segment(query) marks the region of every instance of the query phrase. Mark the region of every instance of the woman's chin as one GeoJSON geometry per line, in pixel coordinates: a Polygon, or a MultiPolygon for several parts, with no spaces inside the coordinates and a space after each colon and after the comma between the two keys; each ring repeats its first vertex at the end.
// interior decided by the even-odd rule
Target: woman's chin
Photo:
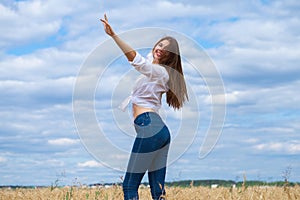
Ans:
{"type": "Polygon", "coordinates": [[[156,57],[153,58],[153,63],[159,63],[159,59],[156,57]]]}

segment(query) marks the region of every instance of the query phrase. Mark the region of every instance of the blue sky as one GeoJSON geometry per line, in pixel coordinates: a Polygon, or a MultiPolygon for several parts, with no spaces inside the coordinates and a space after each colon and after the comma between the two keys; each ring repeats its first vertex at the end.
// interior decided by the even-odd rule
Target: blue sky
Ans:
{"type": "MultiPolygon", "coordinates": [[[[73,92],[77,76],[84,62],[93,51],[108,38],[104,33],[98,19],[106,12],[117,33],[121,33],[138,28],[153,27],[166,28],[188,36],[202,46],[213,61],[223,80],[226,96],[226,117],[221,137],[212,152],[203,159],[199,159],[199,151],[208,122],[206,115],[210,115],[210,96],[201,79],[197,80],[187,72],[186,79],[191,88],[200,91],[195,93],[200,107],[200,127],[190,148],[168,168],[167,181],[191,179],[228,179],[240,181],[245,173],[248,179],[271,181],[282,180],[282,172],[291,167],[290,181],[300,181],[300,96],[299,92],[300,82],[300,13],[300,2],[295,0],[277,1],[204,1],[157,1],[112,1],[104,3],[92,0],[86,2],[77,0],[67,1],[50,0],[38,1],[23,1],[1,0],[0,5],[0,22],[1,26],[0,43],[0,185],[49,185],[59,179],[59,184],[106,182],[119,182],[123,172],[112,169],[104,165],[87,151],[77,131],[73,115],[73,92]]],[[[96,109],[101,112],[101,106],[111,101],[108,90],[99,86],[95,96],[97,100],[96,109]]],[[[109,136],[114,144],[130,148],[132,138],[117,132],[109,136]]],[[[99,123],[105,125],[109,133],[117,128],[115,122],[102,119],[101,113],[96,111],[99,123]]],[[[121,57],[114,62],[112,67],[131,69],[121,57]]],[[[118,81],[114,70],[106,72],[112,74],[100,80],[105,81],[118,81]]],[[[176,123],[176,113],[168,113],[170,126],[176,123]]],[[[113,112],[107,112],[109,118],[113,112]]]]}

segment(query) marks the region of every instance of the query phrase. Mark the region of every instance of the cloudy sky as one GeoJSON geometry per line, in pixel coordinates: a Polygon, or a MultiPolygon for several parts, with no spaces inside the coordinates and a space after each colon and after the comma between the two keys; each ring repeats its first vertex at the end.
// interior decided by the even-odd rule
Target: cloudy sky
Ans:
{"type": "MultiPolygon", "coordinates": [[[[0,96],[0,185],[50,185],[56,181],[60,184],[107,182],[120,182],[124,172],[114,169],[112,160],[102,162],[103,155],[111,151],[100,142],[106,138],[113,146],[128,152],[132,143],[133,129],[125,125],[122,112],[114,108],[115,101],[130,91],[131,78],[137,75],[121,56],[115,57],[105,68],[95,61],[100,60],[107,55],[121,55],[110,44],[103,48],[109,38],[104,33],[98,19],[106,12],[116,32],[121,33],[129,32],[138,33],[137,28],[164,28],[185,36],[197,43],[212,61],[222,80],[226,98],[226,116],[221,136],[212,151],[205,158],[199,159],[199,150],[209,126],[212,113],[212,94],[204,75],[196,76],[188,62],[188,46],[181,42],[187,80],[190,90],[191,101],[182,112],[176,113],[163,109],[174,139],[177,137],[178,119],[183,120],[193,116],[192,124],[200,123],[195,133],[185,128],[189,147],[183,151],[177,146],[182,154],[168,166],[167,181],[194,179],[226,179],[241,181],[244,174],[250,179],[269,181],[283,180],[282,176],[288,168],[290,181],[300,181],[300,92],[300,2],[295,0],[275,1],[264,0],[232,1],[180,0],[174,1],[115,1],[103,2],[93,0],[89,1],[27,0],[22,1],[0,0],[0,96]],[[76,129],[81,127],[76,118],[76,110],[84,110],[84,104],[73,104],[76,82],[91,55],[97,55],[91,71],[100,68],[93,75],[98,84],[94,92],[94,111],[99,126],[106,135],[93,137],[95,143],[100,145],[96,147],[84,141],[85,135],[76,129]],[[107,75],[100,74],[102,68],[107,75]]],[[[89,87],[88,78],[87,85],[81,84],[83,93],[78,94],[84,102],[84,90],[89,87]]],[[[150,34],[136,36],[136,41],[151,38],[150,34]]],[[[116,154],[113,161],[126,160],[126,156],[116,154]]],[[[90,121],[83,116],[81,120],[88,126],[90,121]]],[[[192,57],[197,57],[197,53],[190,49],[192,57]]]]}

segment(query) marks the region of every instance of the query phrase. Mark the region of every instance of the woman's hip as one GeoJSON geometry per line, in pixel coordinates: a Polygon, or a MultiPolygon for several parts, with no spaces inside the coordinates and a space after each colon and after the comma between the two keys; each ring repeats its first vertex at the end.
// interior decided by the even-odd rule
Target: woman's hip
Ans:
{"type": "Polygon", "coordinates": [[[138,138],[148,138],[152,137],[156,135],[170,135],[168,127],[166,125],[159,115],[155,112],[144,112],[136,117],[134,121],[134,125],[137,135],[138,138]]]}

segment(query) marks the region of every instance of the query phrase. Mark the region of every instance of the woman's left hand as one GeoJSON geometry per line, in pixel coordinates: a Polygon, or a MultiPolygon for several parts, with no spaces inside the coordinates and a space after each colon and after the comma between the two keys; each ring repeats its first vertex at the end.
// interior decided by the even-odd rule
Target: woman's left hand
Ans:
{"type": "Polygon", "coordinates": [[[105,32],[110,36],[112,37],[116,35],[115,34],[111,26],[108,22],[108,19],[105,13],[104,15],[104,19],[100,19],[101,22],[103,23],[105,32]]]}

